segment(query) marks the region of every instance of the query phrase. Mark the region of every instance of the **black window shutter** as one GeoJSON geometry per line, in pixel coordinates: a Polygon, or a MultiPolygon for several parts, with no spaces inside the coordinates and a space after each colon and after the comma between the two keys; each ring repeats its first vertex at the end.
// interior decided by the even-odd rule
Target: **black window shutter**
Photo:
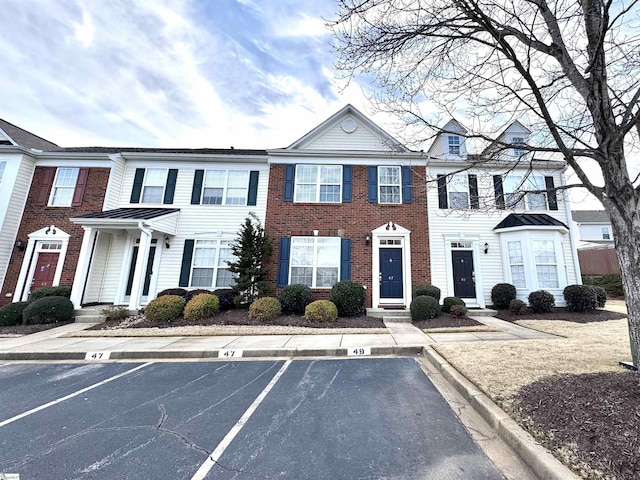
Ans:
{"type": "Polygon", "coordinates": [[[437,178],[438,191],[439,207],[441,209],[447,209],[448,207],[447,187],[446,182],[446,175],[438,175],[437,178]]]}
{"type": "Polygon", "coordinates": [[[247,204],[249,206],[255,206],[257,203],[257,195],[259,175],[259,171],[251,171],[250,173],[248,193],[247,204]]]}
{"type": "Polygon", "coordinates": [[[144,178],[145,170],[144,168],[137,168],[135,172],[132,191],[130,201],[130,203],[140,203],[140,199],[141,195],[143,182],[144,178]]]}
{"type": "Polygon", "coordinates": [[[194,180],[193,184],[191,200],[191,205],[199,205],[200,203],[203,184],[204,170],[195,170],[194,180]]]}
{"type": "Polygon", "coordinates": [[[286,165],[285,168],[284,191],[284,195],[283,200],[286,202],[292,202],[294,193],[295,171],[295,165],[286,165]]]}
{"type": "Polygon", "coordinates": [[[350,280],[351,262],[351,239],[341,238],[341,257],[340,276],[340,280],[350,280]]]}
{"type": "Polygon", "coordinates": [[[189,280],[190,276],[191,265],[194,247],[194,239],[187,239],[185,241],[181,266],[181,270],[179,280],[179,287],[188,287],[189,280]]]}
{"type": "Polygon", "coordinates": [[[277,286],[281,288],[287,286],[288,282],[289,265],[290,253],[290,237],[281,237],[280,242],[279,260],[278,269],[277,286]]]}
{"type": "Polygon", "coordinates": [[[368,169],[368,203],[377,203],[378,199],[377,168],[376,166],[369,166],[368,169]]]}
{"type": "Polygon", "coordinates": [[[412,172],[411,167],[407,166],[403,166],[401,169],[402,185],[402,202],[405,204],[411,204],[413,200],[412,199],[412,172]]]}
{"type": "Polygon", "coordinates": [[[546,191],[547,189],[548,206],[549,210],[558,210],[557,194],[556,191],[553,177],[550,176],[546,176],[545,179],[546,191]]]}
{"type": "Polygon", "coordinates": [[[352,165],[343,165],[343,173],[342,196],[342,203],[350,203],[352,200],[352,165]]]}
{"type": "Polygon", "coordinates": [[[499,175],[494,175],[493,178],[495,196],[496,208],[501,209],[505,209],[505,201],[503,187],[502,177],[499,175]]]}
{"type": "Polygon", "coordinates": [[[167,182],[163,202],[163,204],[173,204],[174,195],[176,186],[178,171],[177,169],[168,169],[167,182]]]}
{"type": "Polygon", "coordinates": [[[470,209],[479,209],[479,196],[478,191],[477,176],[469,174],[468,177],[469,186],[470,204],[470,209]]]}

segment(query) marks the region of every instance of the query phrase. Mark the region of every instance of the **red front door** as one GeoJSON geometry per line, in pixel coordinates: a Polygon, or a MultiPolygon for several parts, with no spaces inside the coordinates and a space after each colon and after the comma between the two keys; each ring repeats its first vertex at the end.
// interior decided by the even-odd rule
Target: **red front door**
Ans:
{"type": "Polygon", "coordinates": [[[59,257],[59,253],[39,253],[34,274],[31,290],[34,290],[41,287],[52,286],[59,257]]]}

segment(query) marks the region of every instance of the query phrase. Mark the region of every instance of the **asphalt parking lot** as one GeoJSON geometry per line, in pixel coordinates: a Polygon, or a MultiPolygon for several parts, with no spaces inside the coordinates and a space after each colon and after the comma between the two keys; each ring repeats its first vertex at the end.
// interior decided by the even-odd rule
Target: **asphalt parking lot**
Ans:
{"type": "Polygon", "coordinates": [[[407,358],[346,359],[160,363],[24,364],[8,363],[0,366],[0,473],[19,473],[21,479],[193,479],[503,479],[469,435],[414,359],[407,358]]]}

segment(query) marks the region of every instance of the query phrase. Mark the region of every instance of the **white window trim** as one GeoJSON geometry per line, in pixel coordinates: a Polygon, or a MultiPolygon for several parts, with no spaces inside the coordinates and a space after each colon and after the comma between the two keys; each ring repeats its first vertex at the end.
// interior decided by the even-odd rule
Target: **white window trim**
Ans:
{"type": "Polygon", "coordinates": [[[377,168],[377,187],[378,203],[382,205],[399,205],[403,204],[402,187],[402,167],[395,165],[382,165],[377,168]],[[381,168],[393,168],[398,170],[399,176],[399,184],[383,184],[380,180],[381,168]],[[399,191],[399,202],[381,202],[382,197],[381,188],[384,186],[389,187],[389,186],[393,187],[397,186],[399,191]]]}
{"type": "Polygon", "coordinates": [[[549,200],[545,185],[545,176],[540,174],[520,175],[513,174],[502,177],[503,187],[503,194],[505,198],[505,204],[508,209],[522,210],[523,211],[540,212],[549,211],[549,200]],[[542,191],[539,193],[527,193],[523,195],[517,203],[524,202],[524,208],[519,206],[510,205],[507,199],[508,195],[517,193],[517,191],[523,188],[527,189],[527,183],[532,179],[542,179],[542,187],[538,186],[542,191]],[[545,200],[545,209],[531,209],[531,201],[528,195],[543,195],[545,200]],[[508,178],[519,178],[518,184],[515,191],[507,191],[505,187],[505,180],[508,178]]]}
{"type": "MultiPolygon", "coordinates": [[[[321,266],[318,266],[318,239],[324,239],[328,238],[337,239],[337,245],[339,253],[336,261],[337,273],[336,282],[339,282],[341,277],[341,251],[342,247],[340,237],[300,236],[292,236],[291,238],[289,267],[288,274],[288,284],[291,285],[292,272],[293,268],[299,266],[293,264],[293,259],[294,239],[312,239],[314,240],[313,244],[307,244],[313,246],[314,250],[313,256],[312,275],[312,286],[309,288],[321,290],[329,290],[333,287],[320,287],[316,286],[316,277],[318,268],[333,268],[335,267],[325,265],[321,266]]],[[[306,268],[310,266],[302,266],[306,268]]]]}
{"type": "Polygon", "coordinates": [[[601,234],[602,240],[612,240],[611,229],[610,227],[605,225],[606,226],[601,226],[601,234]]]}
{"type": "Polygon", "coordinates": [[[531,240],[532,256],[534,261],[533,265],[534,265],[537,289],[552,290],[556,290],[560,288],[560,277],[558,269],[558,253],[557,249],[558,247],[552,239],[545,239],[535,238],[531,240]],[[554,248],[554,256],[555,262],[549,263],[538,263],[535,257],[535,249],[533,245],[535,241],[542,242],[551,242],[554,248]],[[540,285],[538,278],[538,266],[551,266],[555,267],[556,273],[556,277],[558,285],[557,287],[552,287],[544,286],[540,285]]]}
{"type": "Polygon", "coordinates": [[[5,161],[0,161],[0,184],[2,184],[2,180],[6,169],[7,162],[5,161]]]}
{"type": "Polygon", "coordinates": [[[516,145],[526,145],[527,140],[526,136],[511,136],[510,143],[514,146],[511,148],[511,152],[514,157],[520,157],[526,155],[527,151],[523,149],[517,147],[516,145]]]}
{"type": "MultiPolygon", "coordinates": [[[[200,205],[223,206],[246,206],[248,200],[250,176],[250,171],[241,169],[206,169],[204,172],[200,201],[200,205]],[[229,188],[229,182],[230,172],[241,172],[246,174],[246,184],[244,188],[245,192],[244,199],[244,203],[227,203],[227,196],[229,188]],[[222,188],[223,191],[222,196],[222,202],[219,204],[204,203],[205,191],[206,188],[222,188]],[[206,186],[206,179],[207,173],[212,171],[225,172],[225,181],[223,186],[206,186]]],[[[230,187],[235,189],[241,187],[230,187]]]]}
{"type": "MultiPolygon", "coordinates": [[[[235,240],[231,238],[210,237],[206,238],[203,237],[195,239],[189,274],[189,288],[205,289],[208,288],[213,289],[226,288],[230,288],[230,286],[217,286],[217,275],[220,268],[219,262],[220,250],[222,248],[226,248],[230,249],[230,244],[235,240]],[[198,241],[209,241],[214,240],[218,242],[217,245],[213,246],[216,250],[213,267],[195,267],[196,251],[198,247],[198,241]],[[213,268],[212,285],[208,286],[196,286],[192,285],[193,273],[193,268],[213,268]],[[222,242],[229,242],[229,245],[223,247],[219,244],[222,242]]],[[[228,267],[224,268],[228,270],[228,267]]]]}
{"type": "Polygon", "coordinates": [[[452,251],[457,250],[471,250],[473,255],[476,295],[474,304],[473,299],[464,299],[467,306],[472,307],[485,308],[486,304],[485,300],[482,268],[482,258],[480,254],[481,244],[484,245],[484,241],[482,241],[478,235],[454,234],[444,234],[445,268],[447,283],[447,293],[443,292],[443,298],[446,296],[454,296],[454,285],[452,259],[452,251]],[[452,244],[459,242],[472,242],[471,248],[458,248],[452,244]]]}
{"type": "Polygon", "coordinates": [[[163,204],[163,201],[167,186],[168,168],[157,168],[151,167],[153,168],[145,168],[145,172],[140,193],[140,204],[152,205],[156,205],[163,204]],[[145,187],[158,187],[161,185],[151,185],[147,184],[149,170],[156,170],[164,172],[164,180],[162,186],[162,191],[159,202],[145,202],[144,197],[145,187]]]}
{"type": "Polygon", "coordinates": [[[523,244],[522,240],[518,239],[510,239],[505,243],[506,247],[506,257],[508,262],[509,272],[509,282],[515,286],[513,279],[511,268],[513,266],[522,266],[524,273],[524,280],[525,286],[521,287],[516,286],[516,289],[527,289],[527,278],[525,260],[525,256],[523,248],[523,244]],[[520,248],[522,257],[522,263],[511,263],[510,258],[509,243],[516,243],[516,242],[520,244],[520,248]]]}
{"type": "Polygon", "coordinates": [[[342,165],[303,164],[296,164],[295,169],[294,186],[293,199],[294,203],[310,203],[333,204],[337,204],[342,203],[342,199],[344,179],[344,170],[342,165]],[[340,168],[340,181],[339,185],[340,189],[337,201],[321,201],[320,198],[321,185],[337,185],[333,183],[326,183],[324,184],[320,183],[321,167],[325,167],[340,168]],[[304,167],[317,167],[317,172],[316,181],[314,182],[315,188],[315,196],[316,200],[297,200],[298,185],[310,185],[311,183],[306,183],[299,182],[299,169],[304,167]]]}
{"type": "Polygon", "coordinates": [[[471,195],[469,185],[469,174],[456,174],[449,177],[446,184],[447,190],[447,199],[448,209],[457,210],[469,210],[471,207],[471,195]],[[452,206],[451,193],[467,193],[467,202],[465,207],[461,208],[452,206]],[[456,182],[463,182],[466,189],[460,190],[452,190],[451,187],[452,185],[456,185],[456,182]]]}
{"type": "Polygon", "coordinates": [[[445,154],[450,155],[460,155],[463,153],[462,146],[462,139],[460,135],[456,134],[450,134],[452,133],[446,135],[445,154]],[[451,152],[452,148],[457,148],[458,152],[451,152]],[[451,141],[454,139],[457,139],[457,144],[451,141]]]}
{"type": "Polygon", "coordinates": [[[30,284],[33,279],[37,262],[37,257],[40,252],[45,250],[40,249],[39,245],[46,243],[61,243],[61,248],[56,250],[59,254],[58,260],[52,286],[59,286],[61,276],[67,252],[70,235],[60,229],[57,226],[53,225],[48,227],[43,228],[28,235],[28,241],[18,279],[12,301],[27,301],[30,293],[30,284]]]}
{"type": "Polygon", "coordinates": [[[73,202],[73,198],[77,184],[80,169],[75,167],[58,167],[56,171],[52,185],[47,206],[51,207],[62,208],[67,208],[72,206],[73,202]],[[59,176],[60,170],[75,170],[76,174],[75,182],[73,186],[56,186],[59,176]],[[55,193],[57,189],[66,189],[73,190],[68,204],[60,205],[54,205],[53,202],[55,193]]]}

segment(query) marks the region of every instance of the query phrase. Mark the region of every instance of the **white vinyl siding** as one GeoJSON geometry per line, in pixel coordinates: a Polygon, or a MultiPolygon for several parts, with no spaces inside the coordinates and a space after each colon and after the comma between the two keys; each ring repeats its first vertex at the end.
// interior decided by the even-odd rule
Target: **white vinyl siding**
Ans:
{"type": "Polygon", "coordinates": [[[146,168],[143,183],[141,199],[141,203],[160,204],[163,202],[164,191],[167,179],[167,169],[146,168]]]}
{"type": "Polygon", "coordinates": [[[295,175],[295,191],[294,198],[296,202],[341,203],[342,177],[342,166],[297,165],[295,175]]]}
{"type": "Polygon", "coordinates": [[[378,171],[379,204],[398,204],[402,203],[401,192],[401,167],[379,166],[378,171]]]}
{"type": "Polygon", "coordinates": [[[312,288],[331,288],[339,280],[340,254],[340,238],[334,237],[291,237],[291,254],[289,284],[302,284],[312,288]]]}
{"type": "Polygon", "coordinates": [[[58,168],[55,177],[51,191],[49,202],[49,206],[54,206],[67,207],[71,206],[79,171],[79,168],[58,168]]]}
{"type": "Polygon", "coordinates": [[[311,138],[297,147],[303,150],[325,150],[374,151],[387,152],[391,150],[390,145],[382,138],[378,132],[373,132],[363,124],[356,120],[357,124],[356,130],[351,133],[346,133],[341,126],[341,122],[338,122],[329,128],[320,135],[314,138],[311,138]]]}

